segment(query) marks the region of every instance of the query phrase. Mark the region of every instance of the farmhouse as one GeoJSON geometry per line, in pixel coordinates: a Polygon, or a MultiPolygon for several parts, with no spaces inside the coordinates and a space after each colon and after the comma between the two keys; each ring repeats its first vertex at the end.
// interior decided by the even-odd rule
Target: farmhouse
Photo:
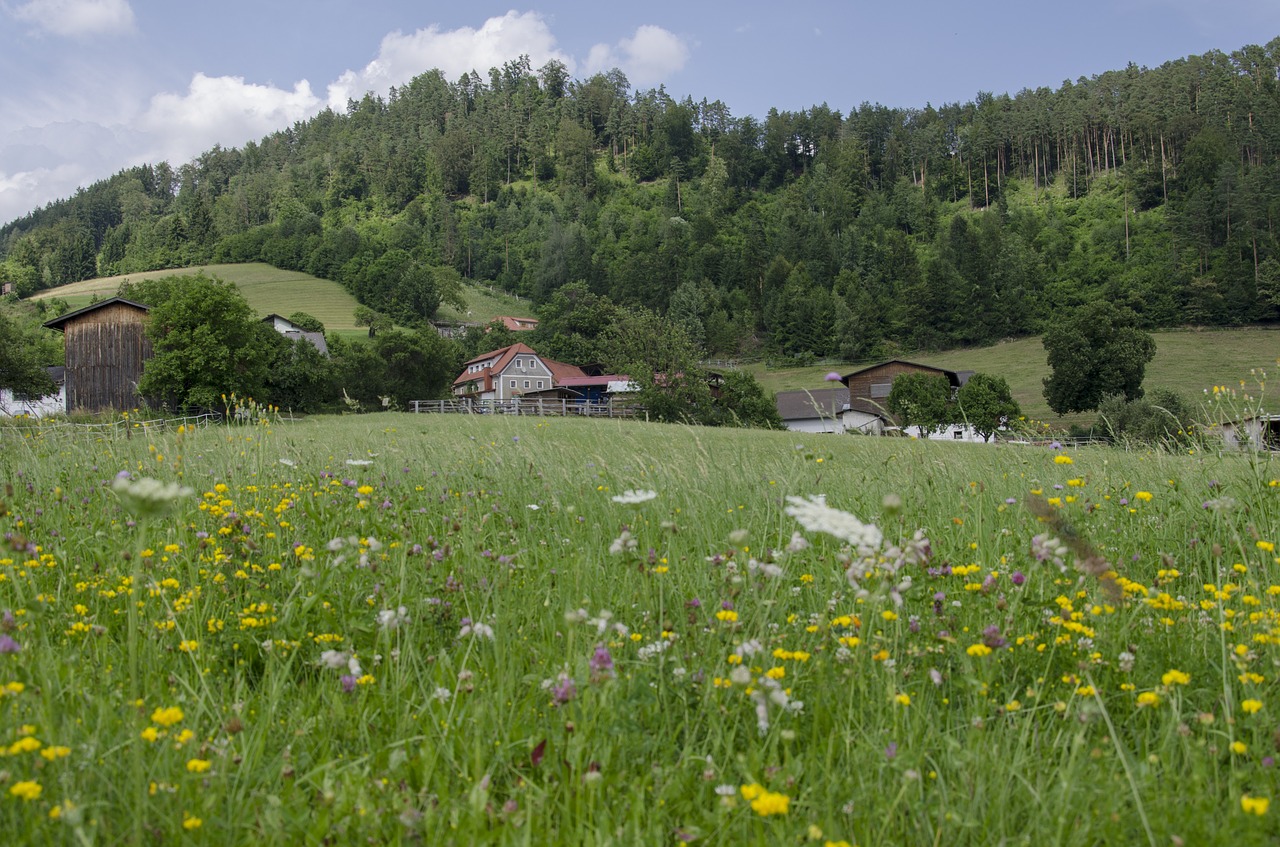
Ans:
{"type": "Polygon", "coordinates": [[[40,397],[36,397],[19,394],[8,388],[0,388],[0,416],[12,417],[21,416],[36,418],[65,413],[66,407],[65,382],[65,368],[61,366],[50,366],[45,368],[55,387],[51,393],[40,397]]]}
{"type": "Polygon", "coordinates": [[[308,331],[282,316],[272,313],[264,317],[262,321],[269,324],[278,332],[291,340],[307,340],[321,353],[328,356],[328,348],[323,332],[308,331]]]}
{"type": "Polygon", "coordinates": [[[141,402],[137,389],[144,363],[152,354],[151,345],[144,332],[150,306],[115,297],[66,314],[47,322],[43,326],[64,333],[66,411],[70,413],[133,408],[141,402]]]}
{"type": "Polygon", "coordinates": [[[481,400],[512,400],[528,394],[547,391],[558,387],[558,381],[566,378],[586,376],[580,368],[542,357],[526,345],[518,343],[483,354],[464,363],[463,372],[453,381],[452,390],[455,396],[481,400]]]}
{"type": "MultiPolygon", "coordinates": [[[[887,434],[901,431],[898,422],[888,411],[885,405],[895,379],[904,374],[917,373],[945,376],[950,384],[953,397],[975,372],[969,370],[952,371],[903,360],[891,360],[846,375],[839,380],[848,387],[848,407],[842,416],[843,430],[871,434],[887,434]]],[[[940,432],[926,434],[916,433],[921,437],[950,440],[984,441],[971,427],[956,423],[940,432]]]]}

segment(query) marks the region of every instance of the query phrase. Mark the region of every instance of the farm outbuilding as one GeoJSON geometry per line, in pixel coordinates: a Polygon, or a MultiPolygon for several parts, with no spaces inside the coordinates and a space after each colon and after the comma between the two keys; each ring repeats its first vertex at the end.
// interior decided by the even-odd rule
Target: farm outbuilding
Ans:
{"type": "MultiPolygon", "coordinates": [[[[903,434],[898,422],[889,412],[886,406],[895,379],[905,374],[941,375],[945,377],[950,385],[953,397],[975,372],[967,370],[954,371],[902,360],[890,360],[843,376],[840,381],[848,387],[848,404],[842,416],[843,427],[845,431],[879,435],[884,434],[903,434]]],[[[942,430],[928,433],[917,430],[918,437],[942,440],[986,441],[970,427],[956,422],[942,430]]]]}
{"type": "Polygon", "coordinates": [[[64,333],[66,411],[70,413],[133,409],[141,402],[137,389],[144,363],[152,354],[151,345],[144,332],[150,307],[117,297],[66,314],[47,322],[43,326],[64,333]]]}

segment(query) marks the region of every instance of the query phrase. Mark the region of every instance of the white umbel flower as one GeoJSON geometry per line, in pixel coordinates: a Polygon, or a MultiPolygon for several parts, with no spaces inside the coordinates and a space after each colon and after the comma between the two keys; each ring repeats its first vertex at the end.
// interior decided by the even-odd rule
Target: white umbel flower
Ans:
{"type": "Polygon", "coordinates": [[[861,557],[871,556],[879,550],[883,542],[883,533],[873,524],[864,524],[855,515],[827,506],[820,496],[801,497],[797,496],[787,496],[788,505],[785,511],[807,530],[826,533],[849,543],[861,557]]]}
{"type": "Polygon", "coordinates": [[[652,490],[634,490],[630,489],[612,497],[613,502],[629,505],[639,504],[657,498],[657,492],[652,490]]]}

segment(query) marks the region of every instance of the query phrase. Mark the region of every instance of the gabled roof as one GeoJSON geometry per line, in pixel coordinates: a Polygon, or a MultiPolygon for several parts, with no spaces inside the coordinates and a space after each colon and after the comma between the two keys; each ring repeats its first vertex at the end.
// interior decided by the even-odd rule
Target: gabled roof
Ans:
{"type": "Polygon", "coordinates": [[[921,369],[933,371],[946,376],[953,386],[963,386],[975,372],[971,370],[955,371],[905,360],[894,359],[859,369],[843,376],[840,381],[847,385],[849,380],[857,376],[886,367],[893,364],[899,364],[921,369]]]}
{"type": "Polygon", "coordinates": [[[513,331],[525,331],[535,329],[538,324],[538,319],[534,318],[505,316],[501,316],[494,319],[501,321],[506,329],[513,331]]]}
{"type": "Polygon", "coordinates": [[[114,297],[107,300],[101,301],[71,312],[66,313],[43,324],[44,327],[64,332],[64,327],[67,322],[86,314],[111,305],[122,304],[146,312],[150,311],[150,306],[132,301],[119,297],[114,297]]]}
{"type": "Polygon", "coordinates": [[[850,395],[847,388],[829,389],[803,390],[779,392],[775,395],[775,402],[780,416],[784,421],[836,417],[850,406],[850,395]]]}
{"type": "Polygon", "coordinates": [[[500,361],[505,357],[512,357],[521,354],[537,355],[535,351],[520,342],[509,346],[484,353],[464,362],[464,366],[495,359],[499,360],[494,367],[504,363],[500,361]]]}
{"type": "Polygon", "coordinates": [[[583,377],[583,371],[578,367],[546,358],[538,354],[531,348],[521,343],[517,343],[475,357],[463,363],[463,372],[451,383],[456,386],[476,381],[483,381],[485,391],[491,390],[493,377],[503,372],[517,356],[526,355],[535,357],[545,365],[551,374],[553,386],[560,384],[562,380],[583,377]],[[469,372],[470,366],[489,361],[494,363],[474,372],[469,372]]]}
{"type": "Polygon", "coordinates": [[[585,375],[580,367],[571,365],[553,360],[542,358],[543,362],[551,372],[553,379],[557,384],[561,384],[564,380],[582,377],[585,375]]]}

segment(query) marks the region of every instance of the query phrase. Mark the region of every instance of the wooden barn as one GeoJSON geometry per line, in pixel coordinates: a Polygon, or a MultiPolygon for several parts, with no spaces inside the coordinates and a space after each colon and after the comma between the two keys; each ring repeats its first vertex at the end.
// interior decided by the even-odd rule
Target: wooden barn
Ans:
{"type": "Polygon", "coordinates": [[[46,322],[44,326],[64,333],[66,411],[70,413],[133,409],[142,401],[136,391],[146,361],[153,351],[144,331],[150,307],[118,297],[96,303],[46,322]]]}
{"type": "MultiPolygon", "coordinates": [[[[973,371],[954,371],[902,360],[890,360],[843,376],[840,381],[848,387],[848,406],[842,417],[845,430],[877,435],[897,431],[897,422],[885,407],[895,379],[904,374],[944,375],[950,384],[953,395],[967,382],[973,371]]],[[[943,432],[921,437],[934,437],[958,440],[981,440],[966,427],[956,425],[943,432]]]]}

